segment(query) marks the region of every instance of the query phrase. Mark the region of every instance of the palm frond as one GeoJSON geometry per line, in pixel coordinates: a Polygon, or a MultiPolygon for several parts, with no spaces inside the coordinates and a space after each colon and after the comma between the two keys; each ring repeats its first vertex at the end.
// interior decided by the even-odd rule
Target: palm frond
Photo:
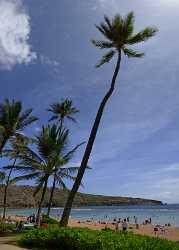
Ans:
{"type": "Polygon", "coordinates": [[[30,180],[35,178],[39,176],[39,173],[36,172],[36,173],[27,174],[22,176],[18,176],[12,179],[11,181],[14,183],[18,182],[19,181],[26,180],[30,180]]]}
{"type": "Polygon", "coordinates": [[[56,181],[59,187],[63,189],[67,189],[67,187],[62,178],[61,178],[57,176],[56,177],[56,181]]]}
{"type": "Polygon", "coordinates": [[[111,50],[111,51],[105,54],[100,61],[96,66],[98,68],[105,64],[106,63],[108,63],[112,58],[115,54],[117,52],[115,50],[111,50]]]}
{"type": "Polygon", "coordinates": [[[18,128],[19,130],[23,130],[25,128],[29,125],[38,120],[39,119],[34,116],[30,116],[32,117],[29,117],[25,120],[20,123],[19,124],[18,128]]]}
{"type": "Polygon", "coordinates": [[[104,41],[92,39],[91,41],[93,45],[101,49],[106,49],[115,47],[113,46],[115,45],[111,42],[104,41]]]}
{"type": "Polygon", "coordinates": [[[2,171],[0,171],[0,183],[2,183],[6,178],[6,173],[2,171]]]}
{"type": "Polygon", "coordinates": [[[105,14],[104,19],[105,21],[108,26],[109,29],[113,28],[112,27],[112,25],[110,20],[105,14]]]}
{"type": "Polygon", "coordinates": [[[71,150],[66,154],[65,154],[63,158],[65,161],[69,161],[72,157],[78,148],[84,144],[85,144],[85,142],[81,142],[83,143],[78,144],[71,150]]]}
{"type": "Polygon", "coordinates": [[[132,34],[134,29],[134,21],[135,19],[134,12],[129,12],[124,19],[124,33],[125,39],[129,38],[132,34]]]}
{"type": "Polygon", "coordinates": [[[145,54],[141,52],[138,52],[134,50],[126,48],[124,48],[123,51],[126,56],[130,58],[140,58],[144,56],[145,54]]]}
{"type": "Polygon", "coordinates": [[[146,41],[150,38],[154,36],[155,36],[158,31],[158,29],[153,27],[149,27],[145,28],[145,29],[141,31],[129,38],[126,42],[127,44],[131,45],[139,43],[146,41]]]}

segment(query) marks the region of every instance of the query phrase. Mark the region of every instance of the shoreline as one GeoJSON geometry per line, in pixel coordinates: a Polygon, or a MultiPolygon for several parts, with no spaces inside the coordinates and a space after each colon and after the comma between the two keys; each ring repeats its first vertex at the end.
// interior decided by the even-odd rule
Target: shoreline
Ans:
{"type": "MultiPolygon", "coordinates": [[[[98,204],[100,203],[92,204],[83,204],[75,205],[71,208],[73,209],[78,208],[85,208],[92,207],[90,208],[97,207],[115,207],[119,207],[117,206],[126,207],[132,207],[139,206],[140,207],[147,206],[145,207],[150,206],[154,207],[161,206],[163,207],[169,205],[174,205],[172,204],[167,204],[162,202],[158,204],[156,203],[139,203],[134,204],[126,203],[103,204],[104,203],[98,204]]],[[[13,209],[38,209],[38,206],[20,206],[18,207],[10,206],[6,208],[10,210],[13,209]]],[[[64,205],[60,205],[62,206],[55,206],[50,209],[64,208],[64,205]]],[[[0,210],[3,209],[3,206],[0,206],[0,210]]],[[[43,209],[47,209],[49,207],[43,207],[43,209]]]]}
{"type": "MultiPolygon", "coordinates": [[[[155,233],[154,229],[157,225],[149,224],[144,225],[139,223],[139,227],[140,228],[136,229],[136,225],[132,223],[128,223],[128,227],[127,231],[132,232],[135,234],[161,238],[174,241],[179,241],[179,227],[172,226],[164,226],[160,231],[160,229],[155,233]]],[[[93,220],[80,220],[72,218],[70,218],[68,225],[70,227],[87,228],[93,230],[100,230],[108,228],[114,230],[115,230],[115,223],[111,221],[106,221],[108,222],[103,221],[101,222],[93,220]]],[[[20,222],[21,221],[27,221],[27,216],[15,215],[10,215],[6,217],[8,221],[20,222]]],[[[119,225],[119,230],[122,230],[122,226],[120,222],[119,225]]],[[[58,219],[55,217],[51,217],[56,219],[58,219]]]]}

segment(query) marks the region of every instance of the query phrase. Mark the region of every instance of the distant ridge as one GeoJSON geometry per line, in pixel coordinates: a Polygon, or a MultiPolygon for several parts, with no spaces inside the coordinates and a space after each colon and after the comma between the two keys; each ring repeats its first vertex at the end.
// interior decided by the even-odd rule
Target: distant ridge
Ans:
{"type": "MultiPolygon", "coordinates": [[[[95,195],[90,194],[78,193],[75,199],[74,204],[75,207],[84,206],[96,206],[109,205],[107,206],[114,205],[162,205],[162,202],[160,201],[148,199],[134,198],[128,197],[95,195]]],[[[22,185],[14,185],[9,187],[8,198],[8,202],[7,200],[8,207],[15,208],[24,208],[24,207],[28,208],[35,207],[37,206],[37,202],[39,199],[39,193],[34,199],[33,194],[35,187],[26,185],[20,186],[22,185]]],[[[58,189],[56,189],[54,193],[54,198],[53,205],[54,207],[58,207],[63,206],[65,202],[67,197],[68,191],[62,191],[58,189]]],[[[2,207],[3,201],[3,188],[1,185],[0,190],[0,207],[2,207]]],[[[50,189],[48,189],[46,194],[44,203],[44,207],[47,206],[50,192],[49,193],[50,189]]]]}

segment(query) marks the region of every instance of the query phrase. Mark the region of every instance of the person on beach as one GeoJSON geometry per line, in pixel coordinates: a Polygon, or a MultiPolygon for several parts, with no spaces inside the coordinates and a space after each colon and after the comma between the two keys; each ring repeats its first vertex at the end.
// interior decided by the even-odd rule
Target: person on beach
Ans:
{"type": "Polygon", "coordinates": [[[137,217],[134,216],[135,225],[136,229],[139,229],[139,225],[138,222],[137,217]]]}
{"type": "Polygon", "coordinates": [[[32,219],[32,223],[35,223],[36,219],[36,217],[34,213],[33,212],[32,219]]]}
{"type": "Polygon", "coordinates": [[[136,225],[137,223],[137,218],[138,217],[134,216],[134,221],[136,225]]]}
{"type": "Polygon", "coordinates": [[[115,230],[118,231],[119,229],[119,223],[120,222],[116,221],[115,226],[115,230]]]}
{"type": "Polygon", "coordinates": [[[124,221],[122,223],[122,231],[127,231],[128,225],[126,219],[124,219],[124,221]]]}

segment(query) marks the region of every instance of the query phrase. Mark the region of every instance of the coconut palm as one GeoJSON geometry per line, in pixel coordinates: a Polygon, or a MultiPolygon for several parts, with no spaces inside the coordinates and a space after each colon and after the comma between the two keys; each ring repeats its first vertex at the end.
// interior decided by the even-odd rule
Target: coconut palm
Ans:
{"type": "Polygon", "coordinates": [[[11,103],[8,99],[6,99],[1,103],[0,104],[0,155],[2,152],[2,150],[7,142],[12,136],[16,136],[17,135],[21,132],[29,125],[38,119],[36,117],[31,115],[32,111],[32,108],[28,109],[23,112],[22,109],[22,103],[19,101],[15,101],[14,99],[11,103]]]}
{"type": "MultiPolygon", "coordinates": [[[[68,138],[69,131],[66,129],[61,130],[60,126],[54,125],[45,127],[42,127],[40,134],[36,136],[34,140],[35,150],[33,150],[29,147],[24,148],[24,152],[19,154],[20,163],[14,167],[18,171],[25,172],[25,174],[22,174],[12,180],[16,181],[34,179],[36,180],[37,186],[35,191],[34,196],[41,190],[42,190],[41,196],[38,208],[36,221],[39,226],[41,212],[48,184],[49,178],[55,174],[56,181],[59,181],[59,169],[62,165],[61,155],[65,149],[68,138]]],[[[64,168],[63,173],[63,178],[68,177],[66,170],[64,168]]],[[[70,155],[66,154],[63,159],[64,162],[68,160],[69,156],[70,155]]]]}
{"type": "Polygon", "coordinates": [[[59,152],[57,152],[57,156],[56,160],[60,163],[56,165],[56,168],[53,177],[53,182],[48,205],[47,215],[49,216],[53,200],[54,192],[57,184],[58,186],[59,187],[65,189],[67,188],[65,183],[64,180],[69,179],[73,181],[75,180],[74,174],[78,171],[79,167],[72,167],[68,165],[69,161],[71,160],[73,156],[76,151],[83,143],[79,144],[71,150],[70,151],[66,153],[66,146],[65,148],[66,143],[65,140],[69,139],[67,138],[68,137],[64,138],[64,144],[63,144],[59,155],[59,152]]]}
{"type": "Polygon", "coordinates": [[[62,99],[61,102],[58,102],[51,104],[49,109],[47,110],[53,113],[52,117],[51,117],[50,121],[57,120],[59,121],[61,125],[59,126],[62,127],[63,125],[64,119],[66,118],[74,122],[76,122],[76,119],[72,116],[80,111],[73,106],[73,103],[71,99],[62,99]]]}
{"type": "Polygon", "coordinates": [[[120,69],[121,59],[123,54],[130,58],[141,58],[145,54],[131,48],[131,46],[139,43],[144,42],[155,35],[158,29],[154,28],[148,27],[137,33],[134,33],[134,13],[130,12],[124,18],[117,14],[113,19],[109,19],[106,15],[104,18],[104,22],[101,22],[100,25],[96,25],[96,27],[101,34],[105,37],[105,40],[97,40],[93,39],[92,42],[94,45],[100,49],[107,49],[109,50],[102,58],[97,65],[97,68],[111,61],[112,58],[116,57],[116,64],[114,72],[112,78],[110,86],[104,97],[101,102],[98,110],[96,116],[89,138],[82,160],[81,165],[79,170],[75,181],[66,203],[61,220],[60,225],[65,226],[67,225],[72,206],[73,201],[76,194],[78,190],[87,166],[88,162],[93,146],[99,126],[104,109],[115,88],[116,80],[120,69]]]}
{"type": "MultiPolygon", "coordinates": [[[[49,121],[52,121],[57,120],[59,123],[60,121],[60,129],[62,130],[64,124],[64,120],[66,119],[76,123],[76,119],[74,117],[75,114],[79,112],[73,105],[73,101],[70,99],[63,99],[59,102],[56,102],[50,105],[50,109],[49,107],[48,111],[52,112],[52,116],[49,121]]],[[[57,175],[55,173],[54,176],[53,183],[52,187],[49,202],[47,216],[48,214],[49,216],[52,203],[53,196],[56,184],[57,175]]],[[[64,164],[66,163],[62,163],[62,167],[64,164]]],[[[75,151],[77,148],[76,146],[75,151]]],[[[61,186],[60,182],[59,185],[61,186]]],[[[73,151],[72,155],[74,153],[73,151]]]]}
{"type": "Polygon", "coordinates": [[[6,215],[7,194],[7,193],[9,185],[11,182],[11,176],[13,171],[16,167],[16,165],[19,155],[23,153],[25,147],[32,141],[30,138],[26,137],[23,135],[18,134],[16,137],[12,137],[10,140],[10,148],[3,150],[2,154],[4,157],[8,157],[10,161],[13,161],[13,163],[7,166],[4,166],[3,168],[6,172],[8,169],[9,173],[6,175],[4,192],[3,207],[3,219],[5,219],[6,215]]]}

